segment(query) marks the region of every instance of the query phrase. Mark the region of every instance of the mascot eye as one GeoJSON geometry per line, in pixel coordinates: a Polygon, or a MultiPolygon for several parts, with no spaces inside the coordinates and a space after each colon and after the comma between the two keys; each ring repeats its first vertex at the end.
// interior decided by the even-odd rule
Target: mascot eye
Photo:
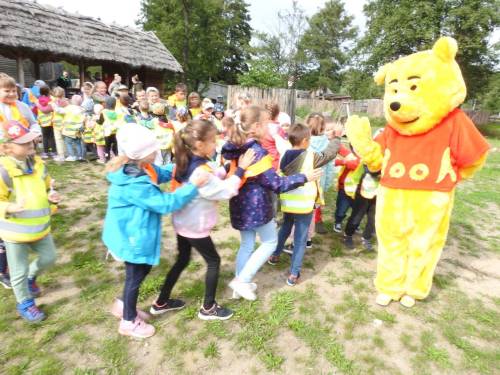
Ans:
{"type": "Polygon", "coordinates": [[[413,91],[417,89],[417,86],[416,85],[412,85],[410,89],[413,91]]]}
{"type": "Polygon", "coordinates": [[[393,90],[394,94],[397,94],[398,90],[396,89],[393,90]]]}

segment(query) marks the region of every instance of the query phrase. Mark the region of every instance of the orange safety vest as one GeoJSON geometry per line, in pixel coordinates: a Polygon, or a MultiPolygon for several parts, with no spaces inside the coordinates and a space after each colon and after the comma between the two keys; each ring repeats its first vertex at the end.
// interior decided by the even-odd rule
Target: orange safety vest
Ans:
{"type": "Polygon", "coordinates": [[[143,168],[145,172],[151,179],[155,184],[158,184],[158,175],[154,167],[151,164],[147,164],[143,166],[143,168]]]}
{"type": "MultiPolygon", "coordinates": [[[[266,155],[261,159],[247,168],[243,177],[240,183],[240,189],[245,183],[248,178],[257,176],[262,173],[271,168],[272,168],[272,164],[273,160],[270,155],[266,155]]],[[[229,171],[227,177],[234,175],[238,167],[238,160],[234,158],[231,162],[229,171]]]]}
{"type": "MultiPolygon", "coordinates": [[[[173,170],[170,188],[171,192],[173,192],[177,189],[183,184],[175,179],[176,174],[176,170],[177,166],[176,167],[175,165],[173,170]]],[[[207,164],[204,164],[200,166],[206,171],[210,173],[213,173],[213,169],[207,164]]]]}

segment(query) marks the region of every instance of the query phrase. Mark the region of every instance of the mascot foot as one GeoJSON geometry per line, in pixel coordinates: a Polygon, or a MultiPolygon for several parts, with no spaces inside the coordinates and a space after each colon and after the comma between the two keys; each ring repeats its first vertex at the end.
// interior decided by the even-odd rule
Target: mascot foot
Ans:
{"type": "Polygon", "coordinates": [[[405,307],[410,308],[414,306],[415,304],[415,299],[407,295],[406,295],[401,298],[400,303],[402,305],[405,307]]]}
{"type": "Polygon", "coordinates": [[[377,295],[375,302],[379,305],[384,306],[388,306],[392,300],[392,298],[385,294],[381,293],[377,295]]]}

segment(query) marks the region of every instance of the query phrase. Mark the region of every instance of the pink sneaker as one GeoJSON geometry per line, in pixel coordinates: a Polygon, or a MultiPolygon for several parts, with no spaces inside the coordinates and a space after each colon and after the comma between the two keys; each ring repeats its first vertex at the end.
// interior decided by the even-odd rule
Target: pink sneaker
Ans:
{"type": "MultiPolygon", "coordinates": [[[[123,317],[123,301],[119,299],[116,299],[111,309],[111,314],[117,318],[120,319],[124,318],[123,317]]],[[[137,316],[142,320],[148,321],[151,317],[147,312],[137,309],[137,316]]]]}
{"type": "Polygon", "coordinates": [[[147,338],[153,336],[155,333],[155,328],[151,325],[146,323],[138,317],[133,321],[127,321],[122,319],[120,322],[118,332],[122,335],[129,336],[137,338],[147,338]]]}

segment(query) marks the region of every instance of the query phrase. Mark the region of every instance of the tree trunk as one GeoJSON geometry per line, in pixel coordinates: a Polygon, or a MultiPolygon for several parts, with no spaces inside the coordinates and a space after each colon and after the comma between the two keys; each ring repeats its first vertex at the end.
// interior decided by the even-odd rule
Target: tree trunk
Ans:
{"type": "Polygon", "coordinates": [[[184,23],[184,34],[183,57],[183,72],[182,76],[185,84],[187,81],[188,68],[189,50],[189,0],[182,0],[183,9],[184,23]]]}
{"type": "Polygon", "coordinates": [[[23,63],[23,59],[21,55],[18,55],[16,59],[16,63],[18,83],[22,86],[24,87],[25,86],[24,67],[23,63]]]}

